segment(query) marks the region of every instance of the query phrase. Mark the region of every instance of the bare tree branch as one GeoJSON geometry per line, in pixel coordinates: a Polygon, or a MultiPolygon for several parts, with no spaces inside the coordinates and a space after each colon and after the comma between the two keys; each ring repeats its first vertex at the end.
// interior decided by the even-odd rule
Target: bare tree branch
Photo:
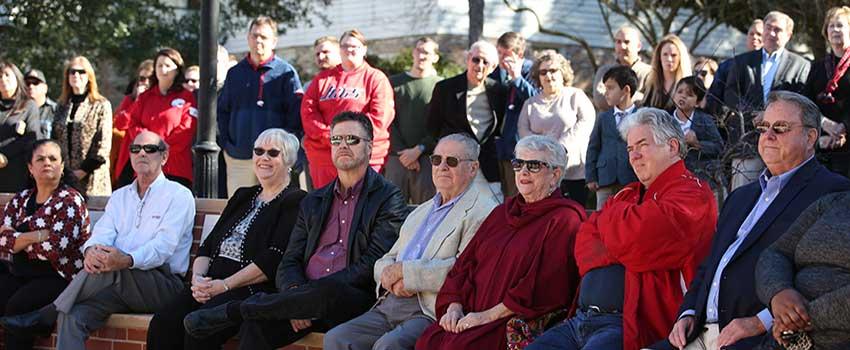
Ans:
{"type": "Polygon", "coordinates": [[[563,37],[575,42],[581,46],[586,52],[591,65],[594,71],[598,69],[598,65],[596,57],[589,43],[584,39],[575,35],[564,32],[551,29],[544,27],[541,19],[535,10],[528,7],[522,7],[511,4],[509,0],[503,0],[504,4],[511,10],[516,13],[520,13],[527,12],[533,15],[538,26],[538,31],[541,33],[563,37]]]}

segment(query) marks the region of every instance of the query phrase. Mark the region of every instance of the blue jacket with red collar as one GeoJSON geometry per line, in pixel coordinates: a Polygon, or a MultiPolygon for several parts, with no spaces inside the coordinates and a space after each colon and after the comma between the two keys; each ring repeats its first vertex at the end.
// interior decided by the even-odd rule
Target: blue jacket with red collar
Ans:
{"type": "Polygon", "coordinates": [[[301,97],[303,93],[299,76],[292,65],[275,55],[264,63],[256,64],[247,56],[228,71],[225,82],[218,97],[217,118],[220,145],[229,156],[239,159],[251,159],[254,142],[259,134],[268,128],[281,128],[291,133],[300,139],[303,133],[300,115],[301,97]]]}

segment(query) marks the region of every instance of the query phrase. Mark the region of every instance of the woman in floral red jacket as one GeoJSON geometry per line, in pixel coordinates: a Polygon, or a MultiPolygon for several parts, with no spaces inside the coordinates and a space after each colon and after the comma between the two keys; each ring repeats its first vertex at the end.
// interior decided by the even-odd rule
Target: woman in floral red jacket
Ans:
{"type": "MultiPolygon", "coordinates": [[[[83,266],[83,258],[79,249],[89,236],[89,219],[87,207],[81,194],[69,185],[70,175],[63,175],[64,164],[59,144],[52,140],[40,140],[35,143],[28,162],[28,170],[35,183],[14,196],[7,204],[0,217],[0,251],[9,270],[0,273],[0,315],[16,315],[36,310],[50,303],[62,292],[69,282],[83,266]]],[[[31,336],[14,335],[7,332],[5,336],[5,349],[32,349],[33,341],[31,336]]]]}

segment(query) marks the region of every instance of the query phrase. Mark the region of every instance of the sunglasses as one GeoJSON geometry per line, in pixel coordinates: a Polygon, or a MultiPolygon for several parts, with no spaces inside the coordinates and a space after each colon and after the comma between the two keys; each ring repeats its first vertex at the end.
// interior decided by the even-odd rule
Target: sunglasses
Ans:
{"type": "Polygon", "coordinates": [[[152,78],[149,76],[139,76],[137,80],[140,82],[146,82],[150,80],[152,78]]]}
{"type": "Polygon", "coordinates": [[[702,70],[701,70],[696,73],[699,77],[704,78],[708,76],[709,72],[710,71],[702,70]]]}
{"type": "Polygon", "coordinates": [[[456,167],[463,161],[474,161],[474,159],[463,159],[451,156],[443,156],[434,154],[436,155],[430,155],[429,159],[431,164],[436,167],[443,164],[443,159],[445,159],[445,163],[452,168],[456,167]]]}
{"type": "Polygon", "coordinates": [[[351,146],[358,145],[361,141],[368,142],[372,139],[363,138],[355,135],[334,135],[330,137],[330,142],[332,146],[338,146],[344,141],[346,145],[351,146]]]}
{"type": "Polygon", "coordinates": [[[768,130],[772,130],[777,135],[783,134],[789,132],[796,125],[785,121],[777,121],[772,124],[766,121],[762,121],[754,123],[755,131],[760,134],[768,133],[768,130]]]}
{"type": "Polygon", "coordinates": [[[259,157],[260,157],[267,153],[270,158],[274,158],[280,155],[281,151],[276,149],[271,149],[267,150],[259,147],[257,147],[253,149],[254,154],[259,157]]]}
{"type": "Polygon", "coordinates": [[[191,83],[196,83],[200,80],[196,79],[185,79],[186,82],[191,83]]]}
{"type": "Polygon", "coordinates": [[[68,75],[71,76],[77,74],[81,75],[85,75],[86,73],[87,72],[83,69],[69,69],[68,71],[68,75]]]}
{"type": "Polygon", "coordinates": [[[511,165],[514,172],[520,172],[524,165],[530,173],[536,173],[540,172],[544,168],[553,168],[551,165],[545,162],[536,160],[511,159],[511,165]]]}
{"type": "Polygon", "coordinates": [[[476,64],[480,64],[483,62],[484,65],[489,65],[489,61],[481,57],[472,57],[471,60],[472,63],[478,65],[476,64]]]}
{"type": "Polygon", "coordinates": [[[540,69],[539,71],[539,75],[541,76],[545,76],[549,74],[555,74],[561,71],[558,69],[553,68],[551,69],[540,69]]]}
{"type": "Polygon", "coordinates": [[[131,144],[129,148],[130,153],[136,154],[143,150],[147,153],[149,154],[156,153],[161,151],[165,150],[158,145],[154,144],[147,144],[143,145],[135,144],[131,144]]]}

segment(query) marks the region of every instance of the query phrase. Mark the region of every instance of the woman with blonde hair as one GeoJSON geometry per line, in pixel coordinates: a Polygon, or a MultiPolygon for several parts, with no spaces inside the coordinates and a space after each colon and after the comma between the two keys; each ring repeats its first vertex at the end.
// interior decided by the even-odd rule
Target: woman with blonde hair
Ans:
{"type": "Polygon", "coordinates": [[[824,57],[814,62],[808,77],[804,94],[816,103],[824,117],[821,126],[824,132],[819,140],[819,160],[823,160],[828,168],[845,176],[850,176],[850,146],[846,142],[846,126],[850,121],[850,74],[847,74],[850,67],[850,7],[845,6],[831,8],[826,14],[821,32],[829,45],[829,50],[824,57]]]}
{"type": "Polygon", "coordinates": [[[662,39],[655,48],[651,62],[652,71],[647,79],[642,106],[647,107],[653,107],[671,111],[675,106],[671,97],[675,83],[684,77],[692,75],[692,68],[690,55],[686,46],[678,36],[669,34],[662,39]]]}
{"type": "Polygon", "coordinates": [[[112,108],[110,102],[99,93],[95,72],[89,60],[83,56],[77,56],[68,61],[64,69],[62,91],[59,100],[59,107],[54,118],[51,137],[59,143],[66,164],[80,182],[81,191],[86,195],[108,196],[111,192],[109,156],[111,148],[112,126],[112,108]]]}

